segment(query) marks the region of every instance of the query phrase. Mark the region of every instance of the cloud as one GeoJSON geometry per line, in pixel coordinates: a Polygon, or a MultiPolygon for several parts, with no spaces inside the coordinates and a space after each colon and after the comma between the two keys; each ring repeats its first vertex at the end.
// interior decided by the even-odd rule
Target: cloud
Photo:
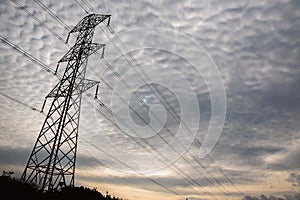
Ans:
{"type": "Polygon", "coordinates": [[[292,183],[294,185],[292,186],[300,187],[300,174],[294,172],[292,173],[291,173],[288,179],[287,180],[287,181],[292,183]]]}
{"type": "MultiPolygon", "coordinates": [[[[230,156],[229,154],[227,158],[230,162],[234,160],[234,164],[236,164],[240,166],[246,166],[250,167],[262,165],[264,164],[264,157],[268,155],[272,155],[282,150],[282,148],[276,147],[251,146],[235,145],[228,146],[220,145],[221,146],[216,148],[230,152],[230,156]]],[[[219,155],[222,156],[222,155],[223,154],[219,155]]]]}
{"type": "MultiPolygon", "coordinates": [[[[14,148],[5,146],[1,146],[0,149],[0,167],[7,166],[11,166],[13,165],[25,167],[26,161],[27,163],[30,154],[32,150],[31,148],[14,148]]],[[[100,167],[104,165],[93,157],[79,152],[77,156],[76,162],[76,166],[79,170],[84,169],[86,169],[94,167],[100,167]]]]}
{"type": "MultiPolygon", "coordinates": [[[[125,31],[146,26],[169,28],[186,34],[202,45],[208,52],[218,66],[224,80],[227,96],[227,116],[223,133],[216,147],[212,153],[217,163],[208,165],[212,171],[220,166],[234,181],[245,184],[254,183],[256,178],[264,177],[277,170],[294,171],[299,170],[299,150],[298,146],[300,111],[299,103],[300,99],[298,87],[300,83],[299,58],[300,33],[299,10],[299,2],[295,0],[277,2],[255,1],[246,1],[240,2],[232,0],[226,1],[159,1],[144,0],[139,2],[131,1],[112,1],[90,2],[99,12],[112,14],[111,26],[117,31],[125,31]]],[[[1,1],[0,11],[3,20],[0,26],[1,34],[53,68],[68,48],[51,33],[22,10],[9,1],[1,1]]],[[[0,58],[1,67],[0,80],[1,90],[16,98],[36,107],[40,107],[44,97],[58,81],[20,54],[2,44],[0,48],[1,53],[0,58]]],[[[40,114],[35,114],[1,97],[0,129],[1,149],[0,156],[1,164],[8,163],[20,165],[25,163],[43,120],[40,114]]],[[[172,66],[186,78],[195,90],[201,113],[201,131],[199,139],[203,136],[203,132],[207,129],[211,108],[208,90],[205,83],[185,61],[167,52],[156,50],[142,50],[133,52],[139,62],[163,64],[165,69],[157,67],[155,76],[172,81],[173,74],[166,68],[172,66]]],[[[120,145],[125,152],[137,148],[135,143],[124,139],[125,135],[99,115],[95,116],[95,108],[91,106],[83,98],[80,126],[80,138],[86,138],[99,132],[111,138],[115,145],[120,145]]],[[[69,26],[73,26],[85,15],[85,11],[77,4],[71,1],[48,1],[45,5],[69,26]]],[[[67,37],[67,30],[44,10],[32,1],[22,1],[21,3],[40,20],[63,38],[67,37]]],[[[95,74],[105,68],[97,56],[92,56],[88,65],[87,76],[98,80],[99,76],[95,74]]],[[[144,44],[147,40],[159,45],[164,43],[158,37],[150,38],[136,37],[130,35],[121,39],[127,44],[144,44]]],[[[94,39],[95,43],[105,41],[116,54],[107,54],[106,56],[120,55],[115,46],[97,29],[94,39]]],[[[98,167],[98,161],[92,158],[79,155],[77,160],[82,167],[98,167]]],[[[178,185],[189,186],[180,180],[180,176],[157,179],[168,186],[178,185]]],[[[114,69],[123,74],[130,68],[123,59],[114,63],[114,69]]],[[[99,97],[106,103],[110,101],[110,91],[101,84],[99,97]]],[[[108,69],[103,77],[112,85],[118,80],[108,69]]],[[[180,110],[180,106],[173,95],[165,95],[176,110],[180,110]]],[[[121,183],[126,184],[142,183],[144,181],[132,176],[121,183]]],[[[180,51],[192,53],[197,52],[188,45],[177,45],[180,51]]],[[[188,163],[181,161],[180,165],[186,167],[189,174],[196,173],[187,167],[198,164],[192,161],[188,163]]],[[[163,142],[153,138],[151,142],[155,148],[160,148],[163,142]]],[[[105,157],[99,157],[102,164],[111,164],[105,157]]],[[[176,127],[176,123],[169,118],[168,127],[176,127]]],[[[196,144],[191,151],[193,156],[198,154],[196,144]]],[[[289,181],[297,181],[298,174],[289,177],[289,181]]],[[[180,83],[175,84],[179,90],[186,91],[180,83]]],[[[148,116],[148,111],[139,110],[143,116],[148,116]]],[[[148,92],[141,91],[141,95],[149,96],[148,92]]],[[[222,183],[224,179],[220,173],[218,178],[222,183]]],[[[76,39],[72,35],[70,45],[76,39]]],[[[179,44],[184,44],[184,41],[177,41],[173,38],[179,44]]],[[[195,176],[196,181],[204,180],[195,176]]],[[[62,65],[59,72],[65,70],[62,65]]],[[[110,150],[112,144],[105,147],[110,150]]],[[[118,182],[118,178],[112,181],[118,182]]]]}
{"type": "Polygon", "coordinates": [[[289,150],[286,150],[270,156],[265,158],[265,160],[267,167],[275,170],[295,170],[300,168],[300,149],[293,149],[289,150]]]}
{"type": "MultiPolygon", "coordinates": [[[[119,186],[123,186],[125,185],[130,186],[134,188],[139,187],[147,190],[158,191],[163,191],[166,189],[153,184],[153,182],[159,183],[159,184],[164,186],[172,190],[176,190],[180,193],[184,194],[188,190],[192,188],[197,188],[201,190],[201,191],[208,192],[205,190],[211,186],[214,186],[216,195],[218,194],[222,195],[228,193],[229,190],[223,190],[223,188],[226,188],[226,180],[219,179],[221,186],[214,182],[209,183],[205,178],[201,177],[196,178],[192,179],[199,185],[192,184],[186,180],[181,177],[169,175],[170,176],[155,176],[147,175],[143,176],[137,175],[128,175],[124,174],[114,175],[109,175],[104,174],[95,176],[90,176],[85,174],[81,174],[77,177],[84,181],[88,181],[98,183],[107,184],[111,184],[119,186]]],[[[238,195],[238,191],[234,191],[229,193],[238,195]]],[[[191,194],[201,194],[196,191],[191,194]]]]}
{"type": "Polygon", "coordinates": [[[27,157],[29,153],[29,149],[24,148],[14,149],[7,147],[1,147],[0,150],[0,161],[1,165],[6,164],[14,164],[19,165],[23,164],[27,161],[26,158],[27,157]]]}
{"type": "Polygon", "coordinates": [[[284,197],[276,197],[272,195],[270,196],[269,197],[262,194],[262,195],[258,197],[246,196],[242,199],[245,200],[298,200],[300,198],[300,194],[289,195],[285,194],[284,197]]]}

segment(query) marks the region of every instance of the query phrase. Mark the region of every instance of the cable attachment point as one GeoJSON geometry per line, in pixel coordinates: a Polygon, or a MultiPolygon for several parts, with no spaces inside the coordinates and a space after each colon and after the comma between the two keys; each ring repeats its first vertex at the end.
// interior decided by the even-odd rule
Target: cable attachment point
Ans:
{"type": "Polygon", "coordinates": [[[43,113],[43,110],[45,106],[47,98],[46,97],[42,106],[42,108],[40,112],[43,113]]]}
{"type": "Polygon", "coordinates": [[[103,60],[104,56],[105,45],[102,50],[102,54],[101,57],[103,60]]]}
{"type": "Polygon", "coordinates": [[[57,75],[58,67],[59,67],[59,63],[57,63],[56,69],[54,75],[57,75]]]}
{"type": "Polygon", "coordinates": [[[70,36],[70,33],[69,33],[66,40],[65,44],[67,44],[70,36]]]}
{"type": "Polygon", "coordinates": [[[99,84],[97,84],[95,93],[95,97],[93,98],[97,99],[98,92],[99,86],[99,84]]]}
{"type": "Polygon", "coordinates": [[[110,21],[111,17],[108,17],[108,21],[107,26],[111,25],[110,24],[110,21]]]}

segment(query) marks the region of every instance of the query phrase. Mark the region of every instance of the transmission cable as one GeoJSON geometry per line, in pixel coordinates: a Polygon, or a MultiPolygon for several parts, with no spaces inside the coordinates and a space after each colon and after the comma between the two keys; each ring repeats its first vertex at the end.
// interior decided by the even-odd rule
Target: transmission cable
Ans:
{"type": "MultiPolygon", "coordinates": [[[[170,102],[161,100],[162,97],[163,99],[164,97],[159,91],[156,86],[152,86],[155,88],[154,89],[149,86],[145,80],[144,81],[148,86],[149,88],[155,95],[164,105],[167,109],[172,109],[172,105],[171,107],[169,103],[170,102]],[[167,106],[163,103],[166,102],[167,102],[167,106]],[[159,94],[157,95],[156,95],[156,91],[159,94]],[[160,99],[159,96],[161,97],[160,99]],[[154,91],[155,89],[155,93],[154,91]]],[[[128,50],[128,49],[124,43],[117,37],[116,37],[123,46],[125,46],[125,50],[127,49],[129,55],[133,61],[135,61],[135,64],[138,65],[135,60],[133,56],[128,50]]],[[[171,113],[169,110],[169,112],[173,117],[177,122],[178,116],[174,116],[174,112],[173,109],[171,113]]],[[[109,25],[108,27],[111,31],[112,35],[113,34],[115,33],[109,25]]],[[[125,56],[124,57],[129,63],[131,66],[132,64],[133,63],[127,60],[125,56]]],[[[219,183],[219,181],[214,177],[213,177],[215,181],[219,183]]],[[[142,79],[142,76],[137,72],[140,76],[142,79]]],[[[148,76],[144,73],[146,72],[143,72],[145,76],[148,76]]],[[[188,128],[188,132],[192,132],[189,130],[188,128]]],[[[196,162],[200,162],[197,160],[196,158],[196,162]]],[[[88,7],[90,7],[91,8],[89,4],[88,7]]],[[[149,76],[148,79],[150,79],[149,76]]],[[[187,128],[187,126],[184,127],[187,128]]],[[[202,163],[201,166],[203,166],[202,163]]],[[[206,170],[205,167],[204,169],[206,170]]],[[[221,186],[224,188],[222,185],[221,186]]],[[[79,3],[78,1],[77,3],[79,3]]],[[[83,7],[82,5],[81,7],[83,7]]]]}
{"type": "MultiPolygon", "coordinates": [[[[33,62],[37,64],[41,67],[48,72],[53,72],[53,75],[55,75],[61,78],[61,75],[58,74],[53,70],[49,67],[27,52],[23,50],[16,45],[10,42],[6,39],[0,35],[0,39],[6,43],[8,45],[12,47],[16,50],[21,53],[27,57],[33,62]]],[[[1,93],[1,95],[6,97],[24,106],[31,108],[31,109],[39,112],[37,109],[27,104],[20,101],[9,96],[4,94],[5,93],[1,93]]],[[[172,193],[174,194],[178,194],[172,190],[152,179],[144,175],[145,178],[152,181],[154,183],[164,188],[169,191],[173,191],[172,193]]],[[[91,94],[87,93],[87,96],[90,97],[90,95],[91,94]]],[[[139,173],[138,171],[137,173],[139,173]]]]}
{"type": "MultiPolygon", "coordinates": [[[[44,9],[45,8],[41,7],[48,12],[48,10],[53,14],[49,9],[44,9]]],[[[65,23],[60,23],[63,25],[65,23]]],[[[42,5],[44,4],[40,4],[38,5],[42,5]]],[[[54,16],[50,14],[52,17],[54,16]]],[[[57,16],[58,20],[59,18],[57,16]]],[[[56,17],[54,17],[55,18],[56,20],[56,17]]],[[[60,21],[62,22],[61,19],[60,21]]],[[[37,2],[39,2],[38,0],[37,2]]],[[[170,113],[172,113],[171,111],[170,113]]],[[[78,3],[78,2],[77,1],[77,3],[78,3]]]]}

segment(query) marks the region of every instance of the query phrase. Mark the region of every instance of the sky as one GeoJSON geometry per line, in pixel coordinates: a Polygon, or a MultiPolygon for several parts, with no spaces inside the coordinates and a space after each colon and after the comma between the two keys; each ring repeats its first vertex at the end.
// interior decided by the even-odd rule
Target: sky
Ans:
{"type": "MultiPolygon", "coordinates": [[[[92,88],[83,95],[81,112],[76,171],[76,185],[85,185],[103,192],[107,191],[116,196],[133,200],[143,199],[147,200],[160,199],[176,200],[185,199],[242,199],[245,195],[250,200],[263,194],[260,199],[293,198],[300,190],[300,91],[300,2],[295,0],[276,1],[238,0],[181,1],[161,0],[124,1],[120,0],[102,1],[81,0],[49,1],[15,1],[2,0],[0,8],[1,21],[0,26],[1,36],[54,70],[58,61],[75,42],[76,36],[70,35],[69,46],[64,43],[70,29],[89,13],[111,14],[110,28],[101,23],[95,30],[93,42],[106,44],[103,60],[99,54],[90,56],[85,78],[100,81],[98,98],[107,107],[99,106],[93,98],[96,88],[92,88]],[[104,63],[110,63],[112,70],[104,63]]],[[[0,170],[13,171],[20,177],[45,118],[45,113],[39,113],[45,97],[58,82],[58,78],[1,40],[0,58],[0,170]]],[[[65,67],[62,63],[58,72],[63,74],[65,67]]],[[[48,100],[44,110],[48,110],[52,100],[48,100]]]]}

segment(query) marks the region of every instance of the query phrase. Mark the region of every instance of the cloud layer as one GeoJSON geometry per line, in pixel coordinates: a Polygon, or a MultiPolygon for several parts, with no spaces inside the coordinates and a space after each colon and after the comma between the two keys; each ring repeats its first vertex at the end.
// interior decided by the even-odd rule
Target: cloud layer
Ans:
{"type": "MultiPolygon", "coordinates": [[[[261,1],[192,1],[158,1],[144,0],[142,1],[89,1],[89,6],[82,1],[48,1],[42,3],[67,25],[72,27],[86,14],[83,7],[90,13],[92,7],[100,13],[112,14],[111,25],[129,49],[137,62],[153,72],[150,76],[167,81],[188,97],[190,94],[180,81],[174,79],[177,72],[185,79],[192,89],[199,104],[200,114],[200,124],[197,138],[201,143],[207,129],[211,115],[211,103],[209,89],[205,81],[189,63],[186,59],[163,49],[165,41],[158,37],[146,37],[142,35],[121,34],[138,28],[151,27],[167,28],[184,34],[205,49],[219,69],[225,86],[227,99],[227,115],[222,135],[211,154],[215,161],[208,158],[197,160],[199,144],[194,142],[184,156],[173,164],[178,167],[169,167],[163,170],[164,174],[157,177],[149,174],[156,181],[179,192],[184,196],[208,199],[209,195],[200,196],[200,183],[205,189],[222,195],[228,191],[238,195],[237,189],[230,184],[224,173],[246,194],[258,196],[262,191],[258,187],[271,186],[265,189],[268,194],[289,193],[299,186],[300,150],[299,145],[300,95],[299,91],[300,79],[299,56],[300,36],[299,3],[295,0],[277,2],[261,1]],[[162,49],[133,48],[136,46],[144,47],[149,41],[162,49]],[[184,180],[187,175],[196,182],[184,180]],[[274,178],[279,184],[272,184],[274,178]],[[181,173],[177,168],[183,170],[186,174],[181,173]]],[[[32,1],[19,1],[20,7],[10,1],[1,1],[0,5],[1,20],[0,29],[1,35],[54,69],[58,61],[69,48],[62,41],[68,34],[67,28],[55,20],[39,4],[32,1]],[[41,22],[36,21],[25,9],[41,22]]],[[[102,179],[106,184],[116,185],[121,184],[130,187],[139,187],[151,193],[151,182],[143,181],[145,177],[124,174],[110,170],[112,160],[106,159],[105,154],[93,155],[86,155],[89,147],[84,141],[96,136],[103,135],[108,138],[112,145],[100,146],[104,152],[113,152],[113,156],[117,157],[121,155],[131,161],[130,153],[145,153],[146,149],[141,148],[105,118],[97,113],[94,102],[84,96],[80,126],[80,140],[84,146],[79,146],[78,166],[106,170],[111,177],[102,179]],[[121,150],[112,150],[113,145],[121,150]]],[[[7,45],[0,43],[1,58],[0,89],[4,93],[36,108],[40,108],[44,97],[59,80],[7,45]]],[[[44,116],[8,99],[4,96],[0,96],[0,135],[1,159],[0,166],[5,167],[12,165],[24,166],[28,155],[42,124],[44,116]]],[[[127,59],[120,54],[129,52],[115,39],[109,40],[100,29],[96,29],[93,41],[107,43],[105,58],[113,64],[114,70],[122,76],[127,74],[131,81],[137,77],[127,59]]],[[[95,55],[89,59],[87,78],[99,80],[100,75],[113,88],[120,80],[100,61],[99,56],[95,55]]],[[[182,108],[175,91],[160,88],[177,115],[182,116],[182,108]]],[[[173,50],[192,54],[199,49],[192,49],[188,42],[178,37],[167,38],[174,41],[173,50]]],[[[171,141],[172,137],[166,129],[176,132],[179,125],[167,111],[167,124],[160,133],[167,142],[171,141]]],[[[136,93],[150,106],[160,103],[144,84],[136,93]]],[[[102,81],[99,97],[110,108],[112,91],[102,81]]],[[[150,123],[149,110],[140,105],[132,96],[130,104],[150,123]]],[[[164,142],[159,136],[141,140],[148,142],[153,146],[148,146],[151,150],[163,148],[164,142]]],[[[135,167],[151,166],[151,161],[144,158],[131,163],[135,167]]],[[[130,113],[136,124],[141,124],[136,114],[130,113]]],[[[256,199],[279,199],[275,197],[262,196],[256,199]]],[[[195,112],[195,106],[189,106],[188,113],[195,112]]],[[[211,78],[210,69],[201,71],[211,78]]],[[[127,88],[121,94],[131,94],[131,90],[127,88]]],[[[156,191],[164,193],[164,189],[155,186],[156,191]]],[[[71,46],[75,41],[75,36],[71,36],[70,41],[71,46]]],[[[112,119],[110,115],[100,108],[108,118],[112,119]]],[[[96,181],[86,176],[84,180],[96,181]]],[[[106,26],[101,26],[111,35],[106,26]]],[[[101,172],[98,177],[105,177],[101,172]]],[[[63,64],[59,70],[63,72],[63,64]]],[[[79,174],[83,172],[78,167],[79,174]]],[[[111,185],[112,190],[118,190],[111,185]]],[[[120,104],[117,110],[124,105],[120,104]]],[[[249,196],[244,198],[255,199],[249,196]]],[[[169,199],[175,198],[167,195],[169,199]]]]}

